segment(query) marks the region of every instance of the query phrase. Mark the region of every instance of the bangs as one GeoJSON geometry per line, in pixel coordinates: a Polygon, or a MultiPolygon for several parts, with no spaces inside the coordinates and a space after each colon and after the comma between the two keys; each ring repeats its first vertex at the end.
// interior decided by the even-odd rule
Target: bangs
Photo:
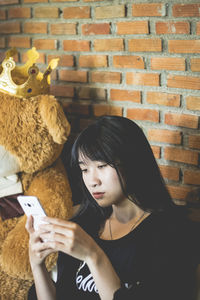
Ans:
{"type": "Polygon", "coordinates": [[[92,128],[94,129],[88,133],[89,130],[87,129],[80,134],[76,140],[72,148],[71,157],[71,162],[72,166],[79,167],[79,160],[81,154],[83,160],[101,161],[113,166],[114,166],[116,161],[117,161],[116,155],[110,146],[110,139],[109,134],[103,133],[96,128],[92,128]]]}
{"type": "Polygon", "coordinates": [[[104,145],[106,144],[102,144],[100,145],[97,140],[95,142],[94,140],[89,143],[86,142],[86,141],[83,143],[77,142],[73,149],[72,154],[72,164],[78,166],[80,157],[80,155],[83,161],[88,159],[94,161],[101,161],[106,163],[110,165],[114,165],[115,159],[113,159],[113,155],[108,152],[110,151],[106,151],[106,147],[107,149],[109,148],[104,145]]]}
{"type": "Polygon", "coordinates": [[[83,159],[84,160],[90,159],[92,161],[100,161],[105,162],[109,164],[112,164],[113,162],[108,156],[103,149],[96,144],[92,144],[94,145],[90,145],[92,147],[89,147],[89,145],[83,145],[78,149],[78,154],[79,158],[81,156],[83,159]]]}

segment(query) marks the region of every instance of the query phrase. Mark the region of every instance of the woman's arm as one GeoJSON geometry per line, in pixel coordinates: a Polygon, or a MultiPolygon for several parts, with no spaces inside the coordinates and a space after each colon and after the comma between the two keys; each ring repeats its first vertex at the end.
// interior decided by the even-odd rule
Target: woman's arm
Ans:
{"type": "Polygon", "coordinates": [[[48,272],[44,263],[40,264],[42,265],[37,266],[34,268],[32,268],[32,272],[34,277],[35,286],[38,300],[56,300],[56,291],[55,286],[48,272]]]}
{"type": "Polygon", "coordinates": [[[45,243],[43,243],[38,232],[33,230],[33,219],[32,217],[28,217],[26,225],[26,228],[29,233],[30,237],[29,242],[29,255],[30,263],[34,279],[37,296],[38,300],[56,300],[56,290],[53,282],[50,275],[47,270],[45,265],[44,260],[46,256],[53,252],[51,248],[45,246],[45,243]]]}
{"type": "Polygon", "coordinates": [[[94,279],[97,288],[101,299],[104,300],[109,300],[113,299],[114,294],[121,286],[120,280],[113,267],[110,261],[103,251],[102,249],[97,247],[96,251],[94,251],[92,255],[87,258],[86,262],[94,279]]]}
{"type": "Polygon", "coordinates": [[[196,300],[200,300],[200,263],[197,268],[196,277],[197,284],[196,285],[197,292],[196,293],[196,300]]]}

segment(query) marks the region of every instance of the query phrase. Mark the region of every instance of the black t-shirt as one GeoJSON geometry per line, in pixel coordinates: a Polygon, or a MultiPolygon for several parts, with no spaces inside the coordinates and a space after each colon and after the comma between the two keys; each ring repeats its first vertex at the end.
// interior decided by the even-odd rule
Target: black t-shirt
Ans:
{"type": "MultiPolygon", "coordinates": [[[[123,287],[115,294],[114,299],[126,300],[130,299],[137,300],[193,300],[195,277],[195,272],[198,262],[200,264],[199,225],[193,224],[177,214],[178,213],[168,212],[150,215],[131,232],[122,238],[115,240],[104,240],[100,239],[94,229],[99,216],[94,212],[92,208],[88,208],[82,215],[72,220],[76,222],[93,237],[109,258],[114,268],[121,280],[123,287]]],[[[56,284],[57,294],[57,299],[61,300],[78,300],[91,299],[96,300],[100,298],[91,273],[86,264],[63,253],[60,252],[58,262],[58,280],[56,284]]]]}

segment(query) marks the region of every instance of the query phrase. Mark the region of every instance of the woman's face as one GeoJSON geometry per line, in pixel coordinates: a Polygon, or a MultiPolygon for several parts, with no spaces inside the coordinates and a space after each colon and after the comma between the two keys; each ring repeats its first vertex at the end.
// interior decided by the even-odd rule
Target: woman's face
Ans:
{"type": "Polygon", "coordinates": [[[99,161],[93,161],[87,158],[80,154],[79,157],[79,163],[82,174],[82,177],[85,185],[92,196],[101,207],[105,207],[118,204],[127,198],[124,195],[120,182],[117,172],[114,168],[107,164],[103,162],[99,161]]]}

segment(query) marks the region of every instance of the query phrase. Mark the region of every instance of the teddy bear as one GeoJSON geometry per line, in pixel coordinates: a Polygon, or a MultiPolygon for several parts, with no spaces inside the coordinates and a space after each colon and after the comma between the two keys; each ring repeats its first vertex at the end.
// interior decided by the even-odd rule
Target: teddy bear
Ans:
{"type": "MultiPolygon", "coordinates": [[[[40,201],[48,216],[65,219],[69,219],[72,214],[72,203],[71,190],[65,167],[61,159],[61,153],[70,133],[70,125],[66,117],[61,105],[55,97],[45,93],[41,95],[41,90],[44,89],[44,81],[41,86],[36,88],[34,93],[29,97],[23,96],[24,92],[21,89],[22,95],[13,95],[10,90],[3,90],[10,78],[5,74],[1,77],[5,69],[0,74],[0,300],[23,300],[27,299],[28,290],[33,283],[33,279],[29,261],[28,250],[28,243],[29,237],[25,227],[26,217],[17,200],[18,195],[36,196],[40,201]]],[[[57,258],[57,253],[49,255],[45,262],[48,270],[50,271],[55,267],[57,258]]],[[[31,80],[27,79],[28,87],[25,86],[27,93],[37,85],[32,81],[36,78],[33,71],[31,80]]],[[[38,69],[28,67],[29,72],[38,69]]],[[[14,85],[12,81],[8,86],[14,85]]],[[[8,62],[9,55],[5,58],[8,62]]]]}

